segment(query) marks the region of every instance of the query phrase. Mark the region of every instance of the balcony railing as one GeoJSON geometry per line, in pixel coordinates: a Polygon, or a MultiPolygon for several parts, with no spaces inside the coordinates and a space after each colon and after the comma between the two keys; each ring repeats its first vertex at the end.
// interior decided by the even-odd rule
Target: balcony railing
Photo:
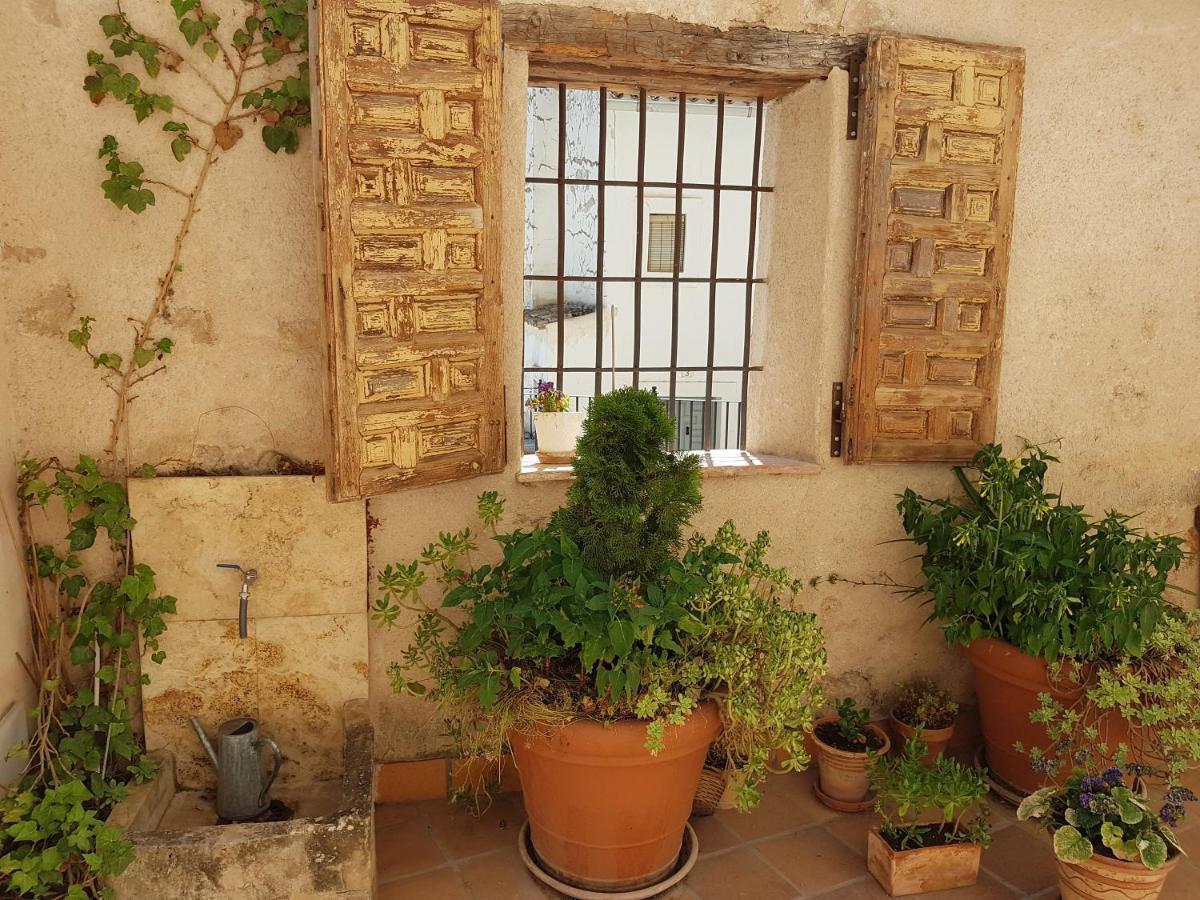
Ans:
{"type": "MultiPolygon", "coordinates": [[[[699,399],[678,398],[668,403],[667,399],[659,398],[676,423],[675,450],[703,450],[703,421],[706,401],[699,399]]],[[[741,401],[710,400],[713,432],[713,445],[710,449],[738,449],[741,401]]],[[[534,452],[537,448],[532,411],[523,405],[523,426],[524,452],[534,452]]],[[[588,412],[592,396],[573,395],[571,399],[572,411],[588,412]]],[[[523,403],[537,391],[525,389],[523,393],[523,403]]]]}

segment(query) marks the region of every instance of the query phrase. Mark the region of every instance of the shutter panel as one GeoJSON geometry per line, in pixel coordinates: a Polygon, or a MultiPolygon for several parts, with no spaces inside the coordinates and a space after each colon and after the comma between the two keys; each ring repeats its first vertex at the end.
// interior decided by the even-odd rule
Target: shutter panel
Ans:
{"type": "Polygon", "coordinates": [[[1004,302],[1013,210],[1024,64],[1024,51],[878,34],[870,40],[864,72],[860,223],[856,283],[856,333],[848,396],[846,453],[849,461],[965,461],[994,434],[1004,302]]]}
{"type": "Polygon", "coordinates": [[[319,50],[327,259],[328,408],[332,441],[328,470],[331,495],[339,501],[498,471],[504,466],[504,396],[500,365],[501,317],[498,248],[499,11],[495,3],[478,0],[322,0],[319,50]]]}

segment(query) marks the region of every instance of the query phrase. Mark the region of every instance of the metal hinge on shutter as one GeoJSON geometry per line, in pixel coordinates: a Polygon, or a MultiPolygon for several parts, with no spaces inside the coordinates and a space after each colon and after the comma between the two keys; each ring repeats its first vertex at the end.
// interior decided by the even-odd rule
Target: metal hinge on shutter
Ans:
{"type": "Polygon", "coordinates": [[[845,409],[844,398],[844,383],[835,381],[832,386],[831,419],[830,457],[838,457],[842,456],[844,416],[845,409]]]}
{"type": "Polygon", "coordinates": [[[847,140],[857,140],[860,126],[859,117],[862,76],[861,72],[862,58],[857,56],[849,60],[848,102],[847,115],[847,140]]]}

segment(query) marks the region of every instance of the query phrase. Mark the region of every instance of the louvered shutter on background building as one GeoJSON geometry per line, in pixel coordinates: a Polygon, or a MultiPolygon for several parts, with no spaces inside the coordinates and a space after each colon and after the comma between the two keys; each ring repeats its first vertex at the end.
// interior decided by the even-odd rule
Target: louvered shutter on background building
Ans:
{"type": "Polygon", "coordinates": [[[1006,279],[1012,223],[1024,65],[1023,51],[879,34],[870,40],[862,88],[862,155],[855,342],[847,399],[846,454],[849,461],[964,461],[994,435],[1006,279]]]}
{"type": "Polygon", "coordinates": [[[502,470],[504,463],[504,394],[500,371],[501,318],[498,247],[499,12],[495,3],[469,0],[322,0],[319,56],[327,266],[328,406],[332,446],[327,468],[333,499],[348,499],[502,470]]]}

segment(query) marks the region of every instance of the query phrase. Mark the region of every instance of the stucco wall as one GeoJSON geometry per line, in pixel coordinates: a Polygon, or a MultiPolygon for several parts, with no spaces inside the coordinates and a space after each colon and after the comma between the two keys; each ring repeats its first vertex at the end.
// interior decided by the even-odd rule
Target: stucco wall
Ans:
{"type": "MultiPolygon", "coordinates": [[[[1028,64],[998,426],[1000,438],[1063,438],[1061,478],[1072,500],[1145,512],[1146,527],[1185,531],[1200,495],[1200,396],[1193,387],[1200,356],[1200,263],[1192,246],[1200,227],[1200,97],[1195,90],[1200,21],[1191,5],[1101,0],[1087,3],[927,0],[773,2],[766,0],[658,0],[635,8],[718,25],[750,20],[782,28],[886,29],[1026,47],[1028,64]]],[[[108,0],[17,0],[3,13],[14,77],[0,85],[3,212],[0,288],[7,302],[18,450],[67,455],[101,446],[111,409],[88,364],[61,337],[77,315],[96,314],[99,345],[120,344],[127,310],[143,310],[168,252],[161,232],[176,218],[177,201],[166,194],[141,218],[118,211],[101,197],[95,147],[111,131],[152,171],[175,167],[156,128],[107,103],[94,110],[81,90],[85,49],[102,46],[95,18],[111,10],[108,0]]],[[[771,287],[758,349],[769,370],[754,388],[759,448],[810,456],[824,465],[816,476],[709,482],[700,527],[710,528],[732,514],[745,529],[771,528],[779,559],[806,574],[908,575],[903,545],[880,545],[897,535],[893,496],[907,484],[931,491],[951,489],[944,469],[918,466],[847,467],[826,457],[829,383],[845,376],[857,145],[843,140],[844,73],[810,86],[776,109],[775,184],[795,196],[769,230],[771,287]]],[[[179,343],[168,373],[150,380],[134,408],[134,459],[262,466],[273,449],[305,460],[321,457],[320,301],[311,137],[296,157],[271,157],[252,133],[217,168],[185,256],[169,332],[179,343]]],[[[828,637],[834,688],[878,701],[894,680],[915,669],[946,676],[961,693],[967,686],[962,664],[921,621],[925,611],[877,590],[840,588],[808,591],[803,603],[820,612],[828,637]]],[[[517,485],[509,473],[372,500],[371,566],[412,557],[436,530],[468,525],[476,493],[495,488],[508,495],[513,522],[542,516],[561,499],[561,487],[517,485]]],[[[389,696],[384,672],[403,644],[403,632],[371,632],[372,692],[383,759],[431,753],[438,746],[428,710],[389,696]]],[[[519,234],[524,130],[522,59],[506,53],[504,138],[505,234],[519,234]]],[[[519,447],[520,240],[505,260],[507,379],[510,389],[510,447],[519,447]]],[[[169,7],[154,0],[127,0],[125,7],[148,31],[169,32],[169,7]]],[[[579,4],[629,9],[633,3],[575,0],[579,4]]],[[[202,106],[204,94],[179,95],[202,106]]]]}

